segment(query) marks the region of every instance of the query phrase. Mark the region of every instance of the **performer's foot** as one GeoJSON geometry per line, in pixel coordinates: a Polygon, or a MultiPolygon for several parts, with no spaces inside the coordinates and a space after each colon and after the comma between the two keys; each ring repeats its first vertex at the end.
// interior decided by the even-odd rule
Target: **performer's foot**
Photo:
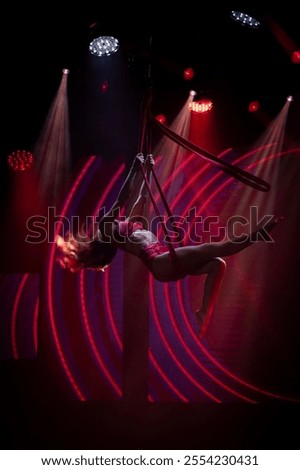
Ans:
{"type": "Polygon", "coordinates": [[[280,217],[274,216],[273,217],[264,227],[267,232],[270,233],[273,228],[280,222],[285,219],[283,218],[285,217],[279,216],[280,217]]]}
{"type": "Polygon", "coordinates": [[[202,309],[199,309],[195,314],[196,316],[196,320],[199,328],[198,331],[198,337],[201,338],[204,336],[208,325],[208,318],[207,311],[202,309]]]}
{"type": "Polygon", "coordinates": [[[251,237],[251,241],[262,240],[267,241],[272,241],[272,239],[269,235],[270,233],[277,224],[283,220],[284,220],[284,217],[280,216],[273,216],[269,221],[260,227],[259,227],[252,233],[251,237]],[[261,237],[256,238],[258,233],[261,237]],[[254,239],[255,236],[255,240],[254,239]]]}

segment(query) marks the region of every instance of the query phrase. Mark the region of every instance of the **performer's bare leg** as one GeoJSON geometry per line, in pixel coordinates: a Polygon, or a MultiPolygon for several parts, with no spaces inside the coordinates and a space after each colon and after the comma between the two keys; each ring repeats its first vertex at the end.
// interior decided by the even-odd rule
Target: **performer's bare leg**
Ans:
{"type": "Polygon", "coordinates": [[[196,311],[196,319],[198,323],[199,327],[199,336],[201,337],[205,333],[207,325],[212,314],[216,299],[219,292],[226,268],[226,262],[221,258],[215,258],[203,266],[195,275],[207,274],[204,285],[203,295],[201,308],[196,311]]]}
{"type": "MultiPolygon", "coordinates": [[[[204,332],[208,320],[212,312],[225,270],[225,263],[222,257],[234,255],[255,243],[255,239],[254,235],[258,233],[269,233],[280,219],[274,218],[262,228],[257,229],[249,235],[244,235],[224,242],[212,243],[208,243],[201,245],[188,246],[175,249],[179,264],[182,271],[185,275],[194,275],[207,274],[204,288],[203,301],[201,308],[196,313],[196,317],[200,327],[200,334],[204,332]]],[[[153,263],[153,274],[158,280],[167,282],[178,279],[178,273],[176,270],[176,264],[170,262],[170,257],[168,253],[165,253],[156,257],[153,263]]]]}

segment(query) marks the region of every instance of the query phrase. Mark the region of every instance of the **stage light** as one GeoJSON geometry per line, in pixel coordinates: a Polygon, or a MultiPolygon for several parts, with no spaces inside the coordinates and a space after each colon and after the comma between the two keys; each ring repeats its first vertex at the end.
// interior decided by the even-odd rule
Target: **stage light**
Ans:
{"type": "Polygon", "coordinates": [[[49,205],[56,204],[61,196],[66,186],[66,182],[69,175],[71,165],[70,146],[69,111],[68,103],[67,82],[68,74],[62,73],[61,80],[58,89],[55,94],[39,134],[37,137],[33,150],[34,157],[36,162],[35,167],[38,178],[39,191],[42,201],[49,205]]]}
{"type": "Polygon", "coordinates": [[[260,109],[260,104],[258,100],[255,100],[251,101],[248,105],[248,111],[250,112],[254,112],[258,111],[259,107],[260,109]]]}
{"type": "Polygon", "coordinates": [[[163,114],[159,114],[155,116],[155,119],[162,124],[164,124],[166,121],[166,116],[163,114]]]}
{"type": "Polygon", "coordinates": [[[293,100],[293,96],[289,95],[287,98],[288,103],[289,102],[292,102],[293,100]]]}
{"type": "Polygon", "coordinates": [[[199,101],[194,101],[190,103],[189,104],[189,110],[195,113],[206,113],[212,110],[213,104],[211,100],[209,99],[203,99],[199,101]]]}
{"type": "Polygon", "coordinates": [[[116,52],[119,48],[119,42],[115,37],[109,36],[99,36],[91,41],[89,47],[90,52],[94,55],[101,57],[108,56],[116,52]]]}
{"type": "Polygon", "coordinates": [[[292,52],[291,59],[294,64],[299,64],[300,62],[300,50],[296,50],[292,52]]]}
{"type": "Polygon", "coordinates": [[[63,70],[62,68],[62,72],[64,75],[68,75],[70,73],[69,69],[65,68],[63,70]]]}
{"type": "Polygon", "coordinates": [[[101,85],[101,91],[103,94],[106,93],[109,87],[109,82],[106,80],[102,82],[101,85]]]}
{"type": "Polygon", "coordinates": [[[7,160],[9,167],[15,171],[24,171],[29,169],[32,165],[34,160],[33,155],[30,151],[22,150],[18,150],[13,152],[8,156],[7,160]]]}
{"type": "Polygon", "coordinates": [[[183,73],[183,77],[185,80],[189,80],[193,79],[193,78],[195,74],[194,69],[191,67],[189,67],[185,69],[183,73]]]}
{"type": "Polygon", "coordinates": [[[196,91],[192,90],[190,90],[189,95],[187,102],[188,108],[190,105],[190,104],[194,99],[194,98],[196,95],[197,94],[196,91]]]}
{"type": "Polygon", "coordinates": [[[251,16],[245,13],[237,11],[232,10],[231,13],[231,18],[235,20],[237,22],[244,26],[247,26],[251,28],[257,28],[260,26],[260,22],[258,20],[251,16]]]}

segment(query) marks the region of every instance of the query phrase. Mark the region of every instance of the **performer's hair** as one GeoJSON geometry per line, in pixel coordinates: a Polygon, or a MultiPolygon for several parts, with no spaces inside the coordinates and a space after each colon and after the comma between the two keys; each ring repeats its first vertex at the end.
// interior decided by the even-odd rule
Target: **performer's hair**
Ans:
{"type": "Polygon", "coordinates": [[[58,261],[62,267],[68,269],[72,272],[77,272],[85,268],[104,271],[113,259],[117,251],[115,247],[109,243],[103,242],[99,236],[99,232],[97,232],[95,237],[89,237],[86,233],[81,232],[75,235],[68,233],[65,239],[60,236],[56,236],[56,241],[59,251],[58,261]]]}

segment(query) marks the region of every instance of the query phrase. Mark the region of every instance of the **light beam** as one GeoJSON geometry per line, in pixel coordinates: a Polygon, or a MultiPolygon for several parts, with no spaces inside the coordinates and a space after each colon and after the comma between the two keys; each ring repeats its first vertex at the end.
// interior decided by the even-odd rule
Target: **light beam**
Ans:
{"type": "Polygon", "coordinates": [[[52,103],[39,137],[34,148],[34,154],[36,158],[36,164],[39,177],[39,187],[42,198],[46,203],[50,205],[58,203],[65,187],[66,181],[68,177],[70,168],[70,142],[69,121],[67,88],[67,80],[68,74],[63,68],[60,85],[52,103]]]}

